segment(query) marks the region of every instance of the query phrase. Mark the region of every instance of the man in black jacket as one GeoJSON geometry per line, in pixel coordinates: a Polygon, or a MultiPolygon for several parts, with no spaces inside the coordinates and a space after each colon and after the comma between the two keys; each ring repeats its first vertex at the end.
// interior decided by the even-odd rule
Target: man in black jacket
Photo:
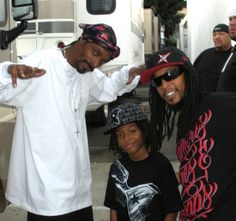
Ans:
{"type": "Polygon", "coordinates": [[[214,43],[214,47],[209,48],[200,53],[200,54],[196,59],[194,62],[194,65],[198,72],[206,87],[206,88],[209,92],[213,92],[217,90],[216,89],[221,72],[222,69],[225,63],[231,52],[231,38],[230,38],[228,26],[225,24],[217,24],[213,29],[212,38],[214,43]]]}
{"type": "MultiPolygon", "coordinates": [[[[217,90],[218,91],[225,91],[236,92],[236,55],[235,50],[236,52],[236,47],[235,45],[232,49],[231,53],[228,58],[222,70],[222,72],[218,83],[217,90]]],[[[230,10],[229,17],[229,32],[230,36],[233,41],[236,41],[236,7],[234,7],[234,8],[230,10]]]]}

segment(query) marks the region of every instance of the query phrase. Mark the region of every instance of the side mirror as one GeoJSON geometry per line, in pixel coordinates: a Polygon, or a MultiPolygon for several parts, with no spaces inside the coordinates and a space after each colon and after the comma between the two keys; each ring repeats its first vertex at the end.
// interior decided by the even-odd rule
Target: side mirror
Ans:
{"type": "Polygon", "coordinates": [[[12,11],[13,19],[16,21],[21,21],[20,25],[10,30],[4,31],[6,30],[1,30],[0,33],[0,48],[3,50],[7,49],[9,44],[19,36],[27,27],[27,20],[37,19],[38,15],[38,4],[37,0],[12,0],[12,11]]]}
{"type": "Polygon", "coordinates": [[[12,0],[12,9],[13,19],[16,21],[23,21],[35,19],[38,17],[38,5],[36,0],[12,0]]]}

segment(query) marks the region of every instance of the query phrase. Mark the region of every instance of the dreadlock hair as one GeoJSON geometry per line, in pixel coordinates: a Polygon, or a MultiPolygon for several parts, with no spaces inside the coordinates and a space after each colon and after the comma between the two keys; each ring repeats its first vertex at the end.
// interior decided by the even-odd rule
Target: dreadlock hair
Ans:
{"type": "Polygon", "coordinates": [[[151,121],[152,141],[151,146],[157,146],[158,149],[160,149],[165,138],[170,139],[172,135],[176,121],[177,119],[178,137],[183,137],[187,136],[190,131],[196,124],[198,115],[199,107],[202,97],[206,95],[206,91],[204,87],[200,82],[198,78],[198,75],[192,64],[185,64],[180,66],[180,70],[183,71],[185,78],[185,92],[184,97],[181,103],[174,107],[167,104],[159,95],[157,91],[154,87],[150,85],[149,94],[149,100],[151,116],[151,121]],[[178,116],[178,119],[175,118],[178,116]]]}
{"type": "MultiPolygon", "coordinates": [[[[143,119],[145,120],[136,121],[134,122],[140,130],[142,134],[144,141],[145,147],[148,151],[148,152],[152,151],[151,146],[151,138],[150,127],[150,123],[148,119],[143,119]]],[[[110,139],[109,150],[112,151],[113,151],[114,155],[118,157],[123,157],[121,156],[127,155],[127,153],[123,151],[121,147],[119,147],[117,140],[116,133],[116,129],[112,129],[110,139]]]]}

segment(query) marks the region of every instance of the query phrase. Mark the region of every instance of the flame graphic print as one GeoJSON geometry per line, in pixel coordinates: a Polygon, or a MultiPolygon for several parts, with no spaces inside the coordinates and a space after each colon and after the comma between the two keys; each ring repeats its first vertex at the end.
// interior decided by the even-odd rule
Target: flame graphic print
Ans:
{"type": "Polygon", "coordinates": [[[180,214],[180,220],[191,221],[197,220],[198,218],[202,218],[207,219],[209,213],[213,210],[212,199],[216,192],[217,192],[218,186],[214,181],[209,181],[208,170],[211,166],[211,151],[214,146],[214,140],[206,136],[206,126],[212,118],[212,112],[210,109],[199,117],[198,122],[195,126],[194,130],[190,131],[188,138],[184,138],[180,140],[177,145],[177,155],[180,162],[180,178],[183,189],[182,190],[182,194],[184,209],[180,214]]]}

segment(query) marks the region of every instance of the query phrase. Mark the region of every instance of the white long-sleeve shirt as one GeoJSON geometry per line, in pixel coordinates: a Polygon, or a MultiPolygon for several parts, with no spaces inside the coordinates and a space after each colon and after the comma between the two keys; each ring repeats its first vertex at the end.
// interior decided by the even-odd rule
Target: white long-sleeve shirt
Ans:
{"type": "Polygon", "coordinates": [[[72,67],[69,64],[58,49],[52,49],[34,53],[21,61],[24,64],[41,68],[46,69],[46,74],[41,77],[24,80],[18,79],[16,88],[12,87],[11,77],[7,72],[8,63],[4,63],[0,64],[0,102],[6,104],[15,106],[17,109],[17,115],[12,146],[6,195],[7,199],[14,204],[30,212],[41,215],[60,215],[91,206],[91,175],[85,115],[86,109],[89,103],[94,102],[100,102],[104,103],[113,101],[121,94],[132,90],[138,83],[140,77],[136,77],[130,85],[126,85],[128,77],[129,66],[124,67],[118,72],[112,74],[111,78],[107,78],[104,74],[97,69],[91,72],[84,74],[80,74],[72,67]]]}

